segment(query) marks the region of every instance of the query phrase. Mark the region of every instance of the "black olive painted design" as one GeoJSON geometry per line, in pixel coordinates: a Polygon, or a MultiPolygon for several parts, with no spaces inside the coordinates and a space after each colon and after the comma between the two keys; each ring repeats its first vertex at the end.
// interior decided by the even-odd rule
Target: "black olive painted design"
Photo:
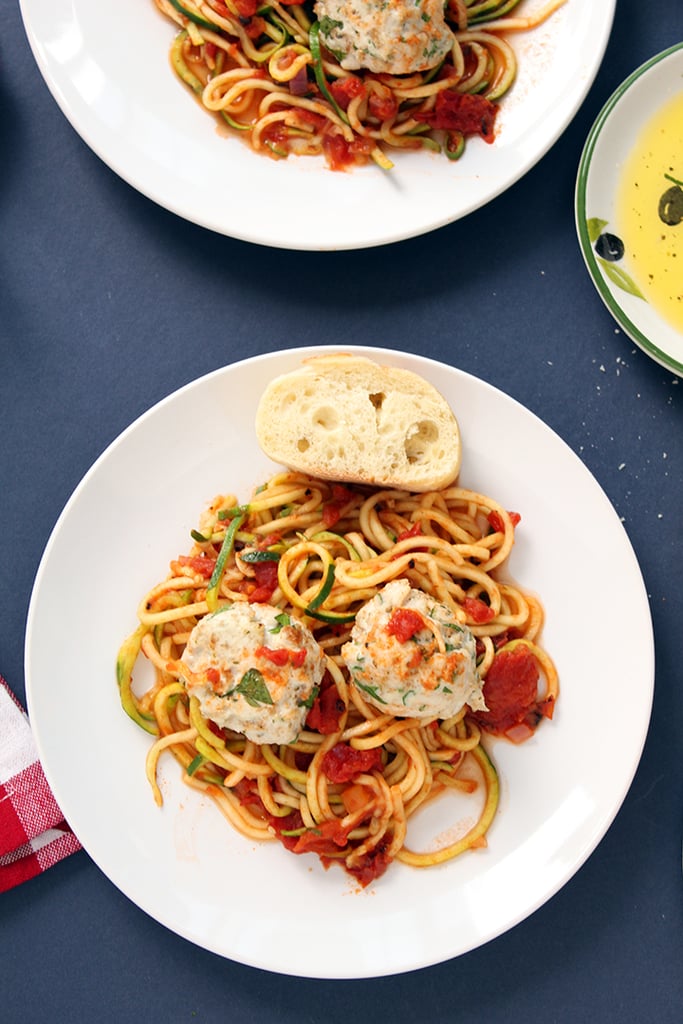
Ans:
{"type": "Polygon", "coordinates": [[[623,242],[618,236],[608,232],[603,232],[598,238],[595,244],[596,251],[600,257],[610,262],[616,262],[622,259],[624,255],[625,249],[623,242]]]}
{"type": "Polygon", "coordinates": [[[658,208],[658,214],[661,221],[668,226],[678,226],[683,220],[683,183],[665,173],[665,178],[673,183],[662,195],[659,201],[658,208]]]}
{"type": "Polygon", "coordinates": [[[625,247],[621,238],[613,233],[605,230],[608,225],[608,221],[601,218],[593,217],[587,219],[586,226],[588,235],[596,255],[596,261],[605,276],[618,288],[640,299],[647,301],[631,276],[619,264],[625,253],[625,247]]]}

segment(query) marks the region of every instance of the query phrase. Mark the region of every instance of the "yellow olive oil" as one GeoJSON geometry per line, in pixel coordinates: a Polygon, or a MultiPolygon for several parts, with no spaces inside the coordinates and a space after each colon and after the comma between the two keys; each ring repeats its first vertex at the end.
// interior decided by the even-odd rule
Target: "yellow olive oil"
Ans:
{"type": "Polygon", "coordinates": [[[645,126],[623,167],[617,199],[618,232],[625,246],[625,260],[643,295],[662,316],[683,334],[683,92],[665,103],[645,126]]]}

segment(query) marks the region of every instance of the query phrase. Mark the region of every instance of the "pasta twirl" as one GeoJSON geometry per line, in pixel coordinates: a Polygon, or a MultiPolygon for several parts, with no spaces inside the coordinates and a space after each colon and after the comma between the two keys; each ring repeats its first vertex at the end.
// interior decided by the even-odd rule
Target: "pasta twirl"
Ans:
{"type": "Polygon", "coordinates": [[[171,63],[178,76],[198,97],[203,107],[259,152],[278,159],[292,155],[323,155],[330,167],[337,170],[372,160],[389,170],[391,151],[431,149],[458,160],[470,135],[493,142],[498,103],[511,87],[517,72],[517,60],[509,35],[537,27],[566,2],[553,0],[531,8],[522,0],[448,0],[444,7],[436,0],[393,0],[388,5],[369,0],[308,0],[302,3],[279,0],[153,0],[161,12],[179,27],[171,51],[171,63]]]}
{"type": "MultiPolygon", "coordinates": [[[[499,801],[497,773],[481,739],[488,732],[525,740],[543,717],[551,717],[558,690],[557,671],[539,639],[544,616],[538,600],[503,578],[519,518],[491,498],[456,486],[421,494],[325,482],[300,473],[282,472],[272,477],[242,506],[233,495],[218,495],[202,515],[189,553],[171,560],[169,575],[148,592],[138,606],[139,626],[120,648],[117,669],[122,704],[130,716],[153,736],[146,769],[157,803],[162,801],[156,778],[158,758],[169,751],[181,766],[184,782],[207,793],[235,828],[252,839],[278,840],[295,853],[316,853],[326,865],[337,861],[364,886],[381,875],[393,860],[426,868],[484,844],[499,801]],[[239,684],[220,697],[241,697],[267,717],[280,713],[268,680],[300,670],[307,655],[299,637],[310,634],[324,668],[308,691],[297,690],[303,723],[290,742],[257,742],[204,716],[193,685],[200,670],[185,653],[200,624],[227,622],[234,608],[269,606],[268,642],[238,669],[239,684]],[[488,711],[473,700],[445,719],[416,703],[410,683],[401,691],[407,714],[388,713],[386,697],[354,676],[344,652],[362,650],[362,643],[350,644],[359,611],[397,585],[424,599],[389,622],[405,665],[422,666],[435,656],[451,657],[451,648],[419,608],[438,607],[449,622],[446,637],[462,632],[476,652],[476,667],[488,711]],[[476,824],[456,840],[430,850],[412,850],[407,840],[410,819],[427,801],[452,788],[484,794],[476,824]],[[142,696],[135,693],[132,674],[138,657],[148,658],[155,671],[155,683],[142,696]],[[298,641],[285,649],[274,637],[296,624],[298,641]]],[[[207,679],[218,681],[215,668],[206,668],[207,679]]],[[[448,679],[427,682],[434,689],[448,679]]]]}

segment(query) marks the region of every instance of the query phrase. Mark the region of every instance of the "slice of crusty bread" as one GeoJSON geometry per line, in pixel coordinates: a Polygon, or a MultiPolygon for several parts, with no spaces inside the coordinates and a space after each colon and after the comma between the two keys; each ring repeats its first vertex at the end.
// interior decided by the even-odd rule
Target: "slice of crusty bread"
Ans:
{"type": "Polygon", "coordinates": [[[457,478],[461,460],[461,445],[458,424],[450,406],[436,388],[412,371],[381,365],[365,357],[340,353],[306,359],[300,368],[276,378],[266,387],[258,406],[255,425],[259,445],[271,459],[286,466],[323,479],[364,483],[422,492],[447,486],[457,478]]]}

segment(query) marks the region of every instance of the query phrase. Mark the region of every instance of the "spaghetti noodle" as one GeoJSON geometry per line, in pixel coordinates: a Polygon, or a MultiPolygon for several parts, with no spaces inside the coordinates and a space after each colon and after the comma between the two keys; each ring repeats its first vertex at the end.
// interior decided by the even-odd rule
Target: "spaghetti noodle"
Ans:
{"type": "Polygon", "coordinates": [[[191,0],[153,0],[161,12],[180,27],[171,49],[171,64],[183,83],[195,93],[203,106],[258,151],[277,159],[293,155],[323,155],[332,169],[373,161],[387,170],[393,165],[386,151],[431,149],[457,160],[464,150],[466,137],[476,135],[492,143],[499,101],[510,89],[517,74],[517,60],[507,34],[537,28],[567,0],[548,0],[533,13],[517,14],[518,0],[448,0],[444,8],[430,0],[430,8],[399,0],[386,5],[365,0],[350,4],[343,0],[191,0]]]}
{"type": "MultiPolygon", "coordinates": [[[[538,600],[502,578],[519,517],[490,498],[456,486],[424,494],[329,483],[290,471],[273,476],[243,506],[230,494],[215,498],[192,533],[194,547],[171,562],[169,575],[146,594],[138,608],[139,626],[121,647],[116,668],[123,707],[134,721],[155,737],[147,759],[147,774],[158,804],[163,802],[156,778],[158,759],[167,750],[179,761],[185,783],[208,794],[235,828],[254,840],[278,840],[295,853],[316,852],[324,863],[340,862],[363,886],[381,875],[394,859],[419,867],[437,864],[484,844],[498,805],[497,773],[482,743],[482,732],[502,733],[519,742],[531,734],[542,717],[551,717],[558,690],[557,672],[539,640],[544,615],[538,600]],[[268,608],[280,623],[304,624],[313,636],[325,671],[305,702],[305,723],[291,743],[258,743],[205,717],[187,679],[191,674],[182,656],[199,627],[221,611],[223,620],[234,607],[268,608]],[[466,704],[449,718],[400,717],[367,696],[371,688],[356,685],[342,652],[352,635],[359,611],[399,580],[441,606],[471,641],[488,710],[472,711],[466,704]],[[477,794],[482,807],[475,825],[447,845],[428,851],[412,850],[406,842],[409,819],[428,801],[448,789],[477,794]],[[133,669],[140,653],[154,666],[155,683],[141,696],[133,688],[133,669]]],[[[261,674],[245,663],[241,689],[253,706],[273,703],[257,684],[261,674]]],[[[416,631],[402,620],[399,638],[414,663],[416,631]]]]}

